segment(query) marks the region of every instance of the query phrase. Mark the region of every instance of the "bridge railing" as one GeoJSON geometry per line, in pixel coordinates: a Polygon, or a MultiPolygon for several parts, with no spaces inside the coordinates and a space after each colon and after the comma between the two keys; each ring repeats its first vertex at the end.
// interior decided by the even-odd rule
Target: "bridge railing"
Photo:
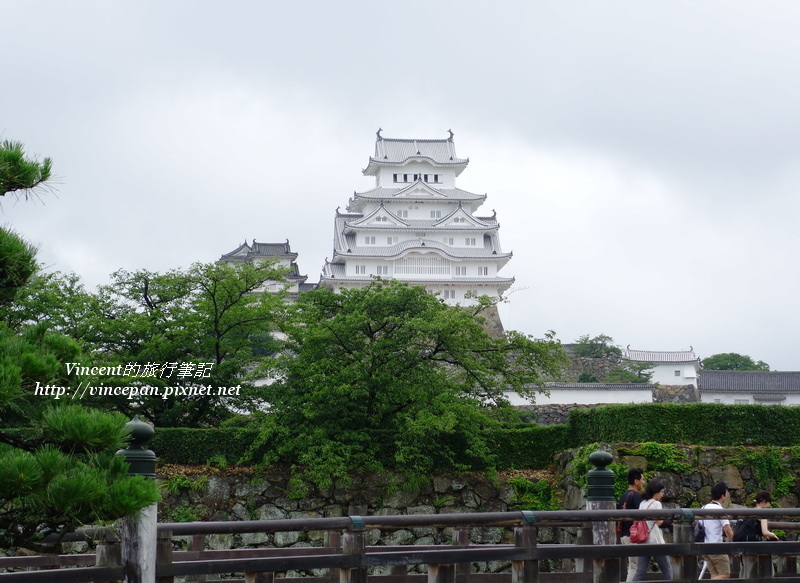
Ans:
{"type": "MultiPolygon", "coordinates": [[[[611,581],[619,571],[619,559],[630,556],[671,555],[675,580],[688,581],[698,579],[698,556],[705,554],[751,554],[764,556],[758,580],[772,577],[772,555],[780,558],[775,576],[787,582],[799,582],[795,558],[800,552],[800,541],[695,543],[692,536],[693,520],[720,518],[767,518],[772,528],[800,528],[800,522],[785,522],[800,517],[800,508],[736,509],[693,509],[667,508],[658,510],[579,510],[379,516],[351,516],[331,518],[217,522],[161,523],[157,526],[158,550],[156,573],[159,582],[170,583],[180,576],[201,582],[215,575],[241,574],[247,583],[272,583],[278,574],[297,571],[313,572],[313,576],[303,578],[303,583],[365,583],[368,577],[386,583],[402,583],[425,577],[428,583],[521,583],[594,582],[611,581]],[[662,545],[592,545],[592,528],[622,520],[660,519],[672,521],[674,542],[662,545]],[[324,531],[325,541],[323,547],[205,550],[203,537],[216,534],[297,532],[324,531]],[[431,546],[367,546],[365,534],[371,529],[391,530],[405,528],[453,528],[452,544],[431,546]],[[470,545],[469,530],[476,527],[496,527],[514,530],[514,544],[470,545]],[[577,544],[539,544],[538,528],[579,526],[577,544]],[[511,563],[508,574],[472,573],[472,562],[499,561],[511,563]],[[540,562],[573,558],[576,570],[565,573],[540,573],[540,562]],[[189,551],[173,551],[172,536],[191,536],[192,543],[189,551]],[[408,566],[426,565],[427,575],[409,573],[408,566]],[[368,575],[370,569],[379,566],[388,575],[368,575]]],[[[38,567],[46,570],[0,574],[0,583],[55,581],[67,583],[122,580],[125,575],[125,566],[121,564],[120,541],[106,540],[99,544],[97,555],[78,560],[78,555],[0,558],[0,569],[38,567]],[[50,568],[85,564],[90,561],[103,562],[103,566],[58,569],[57,574],[50,568]]],[[[106,533],[96,531],[89,534],[96,537],[106,533]]]]}

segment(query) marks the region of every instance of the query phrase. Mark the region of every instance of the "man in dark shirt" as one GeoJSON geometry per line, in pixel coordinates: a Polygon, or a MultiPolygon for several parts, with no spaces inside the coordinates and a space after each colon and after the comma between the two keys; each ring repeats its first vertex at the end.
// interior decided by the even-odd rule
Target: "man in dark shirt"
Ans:
{"type": "MultiPolygon", "coordinates": [[[[628,470],[627,478],[629,487],[621,496],[616,509],[638,509],[642,499],[640,492],[645,484],[643,476],[643,470],[639,468],[632,468],[628,470]]],[[[621,521],[621,527],[620,542],[623,544],[632,544],[630,540],[630,529],[632,525],[632,521],[621,521]]],[[[628,557],[626,581],[631,582],[636,572],[639,558],[634,556],[628,557]]]]}

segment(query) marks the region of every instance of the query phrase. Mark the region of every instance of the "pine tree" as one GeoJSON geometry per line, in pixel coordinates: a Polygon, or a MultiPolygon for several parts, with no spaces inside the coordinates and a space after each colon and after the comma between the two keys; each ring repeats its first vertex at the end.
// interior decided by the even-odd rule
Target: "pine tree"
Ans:
{"type": "MultiPolygon", "coordinates": [[[[57,400],[52,393],[44,395],[43,387],[70,387],[72,381],[64,363],[80,361],[82,348],[75,340],[61,333],[51,331],[45,322],[14,329],[0,322],[0,548],[25,547],[46,551],[45,539],[52,534],[58,537],[82,524],[108,522],[131,514],[159,500],[155,482],[138,476],[128,476],[127,462],[113,453],[124,445],[126,417],[120,414],[109,414],[75,405],[63,395],[57,400]]],[[[35,248],[11,230],[0,228],[0,308],[11,304],[19,290],[36,270],[35,248]]],[[[50,175],[49,159],[36,172],[16,163],[8,163],[9,145],[8,141],[0,147],[0,195],[13,190],[35,188],[50,175]]],[[[22,147],[11,147],[11,161],[22,147]]]]}

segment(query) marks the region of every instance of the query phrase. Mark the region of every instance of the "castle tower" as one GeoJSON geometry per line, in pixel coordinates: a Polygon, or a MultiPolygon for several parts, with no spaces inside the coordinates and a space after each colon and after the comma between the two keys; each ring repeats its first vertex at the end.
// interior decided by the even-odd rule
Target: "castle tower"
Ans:
{"type": "Polygon", "coordinates": [[[469,160],[456,155],[452,131],[448,139],[395,139],[382,137],[379,129],[374,152],[362,174],[375,177],[375,188],[351,196],[344,213],[337,210],[335,219],[333,257],[323,267],[320,284],[336,290],[367,285],[375,277],[392,278],[423,286],[431,293],[437,293],[449,304],[467,306],[475,303],[474,296],[485,295],[497,298],[512,285],[515,279],[500,276],[499,272],[513,254],[502,252],[498,234],[499,224],[495,216],[475,216],[475,212],[484,202],[487,196],[458,189],[456,179],[467,167],[469,160]]]}

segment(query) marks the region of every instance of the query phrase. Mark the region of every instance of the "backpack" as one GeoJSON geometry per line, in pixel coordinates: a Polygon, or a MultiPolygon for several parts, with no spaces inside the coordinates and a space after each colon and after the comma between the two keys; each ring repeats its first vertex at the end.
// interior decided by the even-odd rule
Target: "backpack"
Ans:
{"type": "Polygon", "coordinates": [[[744,520],[739,520],[736,524],[733,533],[733,539],[735,542],[758,541],[762,539],[762,536],[760,520],[755,518],[751,518],[744,520]]]}
{"type": "Polygon", "coordinates": [[[693,538],[695,542],[705,542],[705,530],[704,525],[702,520],[694,522],[693,533],[693,538]]]}

